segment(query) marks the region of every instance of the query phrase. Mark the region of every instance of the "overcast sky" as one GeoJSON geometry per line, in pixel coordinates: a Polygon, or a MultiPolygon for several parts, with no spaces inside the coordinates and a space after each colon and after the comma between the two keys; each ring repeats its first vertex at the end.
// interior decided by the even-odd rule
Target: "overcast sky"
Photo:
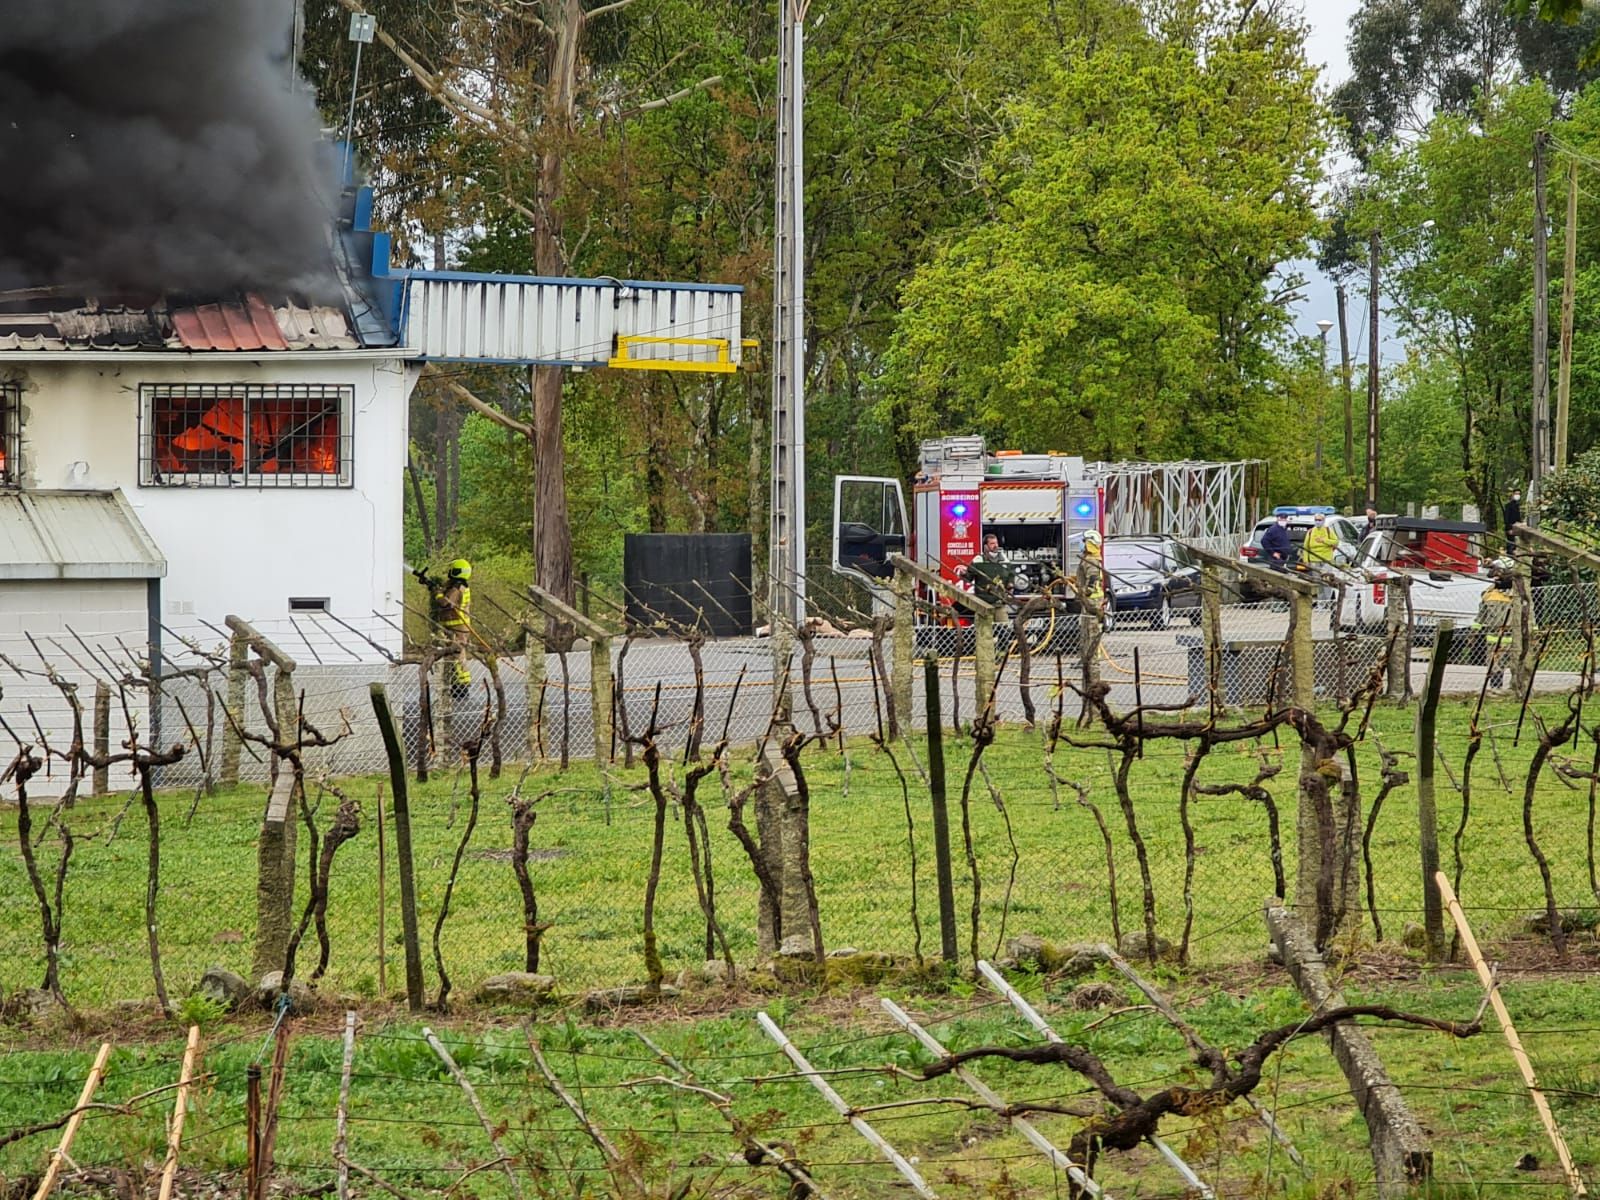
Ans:
{"type": "MultiPolygon", "coordinates": [[[[1310,27],[1307,45],[1307,58],[1323,68],[1322,87],[1328,92],[1347,77],[1349,71],[1345,48],[1349,21],[1360,5],[1360,0],[1299,0],[1310,27]]],[[[1297,306],[1296,326],[1305,335],[1317,336],[1316,321],[1324,319],[1337,322],[1335,291],[1332,282],[1319,274],[1313,260],[1285,264],[1285,271],[1296,270],[1306,277],[1305,300],[1297,306]]],[[[1352,358],[1360,359],[1365,353],[1365,326],[1364,297],[1357,296],[1353,287],[1347,299],[1352,358]]],[[[1403,356],[1403,347],[1394,338],[1385,319],[1385,333],[1381,348],[1383,360],[1390,363],[1403,356]]],[[[1337,327],[1329,335],[1329,362],[1337,360],[1337,327]]]]}

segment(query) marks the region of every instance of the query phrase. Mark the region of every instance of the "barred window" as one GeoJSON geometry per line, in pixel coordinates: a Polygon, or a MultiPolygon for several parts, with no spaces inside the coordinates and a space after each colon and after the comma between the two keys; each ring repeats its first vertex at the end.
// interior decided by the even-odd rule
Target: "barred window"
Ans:
{"type": "Polygon", "coordinates": [[[141,386],[140,469],[143,486],[342,487],[352,483],[351,440],[353,388],[318,385],[152,385],[141,386]]]}
{"type": "Polygon", "coordinates": [[[19,385],[0,383],[0,487],[17,487],[20,483],[20,468],[21,389],[19,385]]]}

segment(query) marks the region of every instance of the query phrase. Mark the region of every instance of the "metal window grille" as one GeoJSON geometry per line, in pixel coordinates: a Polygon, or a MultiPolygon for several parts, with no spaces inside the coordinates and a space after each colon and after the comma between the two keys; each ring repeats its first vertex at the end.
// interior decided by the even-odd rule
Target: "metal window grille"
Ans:
{"type": "Polygon", "coordinates": [[[140,471],[143,486],[350,487],[353,480],[352,446],[353,388],[327,385],[183,385],[151,384],[141,386],[140,471]]]}
{"type": "Polygon", "coordinates": [[[0,384],[0,487],[17,487],[20,483],[21,388],[14,384],[0,384]]]}

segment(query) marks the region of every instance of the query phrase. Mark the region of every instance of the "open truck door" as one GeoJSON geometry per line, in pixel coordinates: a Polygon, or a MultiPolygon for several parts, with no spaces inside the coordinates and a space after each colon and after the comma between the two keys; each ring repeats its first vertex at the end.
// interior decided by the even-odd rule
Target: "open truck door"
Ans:
{"type": "Polygon", "coordinates": [[[880,477],[836,476],[835,481],[832,568],[862,582],[876,598],[886,603],[893,601],[889,583],[895,573],[888,556],[906,553],[909,531],[901,483],[896,479],[880,477]]]}

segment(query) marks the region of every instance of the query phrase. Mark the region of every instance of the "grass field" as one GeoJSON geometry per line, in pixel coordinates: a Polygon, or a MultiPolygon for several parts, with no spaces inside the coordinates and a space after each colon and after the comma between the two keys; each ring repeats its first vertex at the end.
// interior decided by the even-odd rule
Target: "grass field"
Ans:
{"type": "MultiPolygon", "coordinates": [[[[616,1196],[599,1154],[531,1068],[527,1036],[537,1037],[554,1071],[661,1197],[690,1182],[693,1196],[782,1196],[773,1178],[729,1159],[737,1145],[716,1111],[699,1097],[657,1085],[621,1086],[665,1071],[633,1027],[696,1072],[700,1082],[730,1095],[740,1119],[805,1159],[830,1197],[904,1195],[891,1168],[800,1080],[757,1029],[750,1006],[634,1014],[635,1026],[492,1022],[442,1032],[514,1156],[528,1196],[616,1196]]],[[[1436,1196],[1558,1196],[1563,1184],[1503,1042],[1494,1031],[1466,1041],[1401,1028],[1375,1031],[1375,1042],[1435,1149],[1436,1196]],[[1525,1153],[1539,1162],[1533,1171],[1515,1168],[1525,1153]]],[[[1240,1104],[1206,1119],[1170,1118],[1163,1134],[1224,1196],[1344,1197],[1372,1195],[1366,1129],[1321,1038],[1296,1042],[1272,1063],[1259,1092],[1308,1164],[1296,1168],[1240,1104]]],[[[374,1013],[361,1029],[354,1066],[349,1157],[409,1194],[442,1193],[463,1174],[496,1158],[470,1107],[411,1022],[374,1013]]],[[[1055,1197],[1065,1185],[1001,1117],[947,1104],[884,1109],[868,1117],[944,1196],[1055,1197]]],[[[764,1005],[854,1106],[967,1094],[952,1078],[919,1085],[869,1069],[890,1064],[908,1068],[931,1060],[861,996],[769,998],[764,1005]]],[[[1505,989],[1581,1167],[1591,1177],[1600,1151],[1600,1081],[1593,988],[1586,980],[1509,978],[1505,989]]],[[[244,1163],[245,1068],[270,1054],[260,1016],[253,1024],[208,1026],[202,1088],[184,1142],[185,1191],[237,1192],[244,1163]]],[[[333,1014],[296,1028],[275,1161],[290,1192],[330,1187],[341,1050],[333,1014]]],[[[1146,1011],[1073,1012],[1063,1004],[1065,985],[1019,980],[1063,1036],[1100,1054],[1118,1078],[1144,1093],[1177,1083],[1201,1084],[1176,1033],[1146,1011]]],[[[1269,1027],[1301,1020],[1307,1011],[1279,973],[1251,969],[1179,980],[1157,972],[1203,1037],[1235,1049],[1269,1027]]],[[[92,1056],[93,1040],[71,1048],[16,1048],[0,1064],[0,1130],[70,1108],[92,1056]]],[[[90,1118],[72,1154],[104,1194],[115,1190],[105,1168],[132,1171],[138,1180],[161,1159],[169,1092],[127,1115],[90,1118]]],[[[963,986],[935,995],[895,995],[951,1049],[1036,1041],[1005,1004],[963,986]]],[[[1481,998],[1474,980],[1461,971],[1373,970],[1370,964],[1345,977],[1349,997],[1468,1021],[1481,998]]],[[[175,1079],[182,1045],[170,1038],[118,1048],[101,1098],[117,1102],[175,1079]]],[[[975,1071],[1007,1100],[1083,1100],[1083,1080],[1061,1067],[1032,1067],[989,1061],[975,1071]]],[[[1114,1196],[1181,1196],[1177,1177],[1146,1148],[1104,1159],[1100,1178],[1114,1196]]],[[[50,1134],[0,1149],[0,1190],[25,1195],[53,1144],[50,1134]]],[[[499,1169],[473,1174],[459,1194],[503,1198],[511,1191],[499,1169]]],[[[1042,1115],[1037,1126],[1064,1145],[1078,1122],[1042,1115]]],[[[357,1195],[380,1194],[358,1175],[357,1195]]]]}
{"type": "MultiPolygon", "coordinates": [[[[571,990],[643,978],[640,909],[648,867],[653,808],[638,769],[613,771],[608,783],[584,764],[564,773],[537,770],[521,782],[523,795],[543,795],[532,839],[541,920],[551,922],[541,966],[571,990]]],[[[1038,735],[1009,729],[984,760],[1007,808],[1003,815],[977,780],[969,809],[982,889],[980,950],[993,955],[1005,933],[1027,931],[1058,939],[1101,939],[1111,932],[1111,909],[1103,846],[1093,818],[1066,787],[1056,796],[1044,774],[1038,735]]],[[[827,945],[909,953],[914,943],[905,805],[896,776],[881,752],[856,743],[845,754],[819,746],[808,751],[813,861],[827,945]]],[[[263,799],[260,789],[242,788],[203,798],[190,821],[190,795],[162,797],[162,870],[158,917],[169,987],[182,996],[209,964],[246,972],[253,935],[256,838],[263,799]]],[[[66,885],[64,984],[70,998],[88,1008],[152,995],[142,922],[146,854],[144,817],[136,804],[117,824],[127,797],[81,800],[69,816],[78,843],[66,885]]],[[[1463,898],[1487,938],[1514,932],[1543,903],[1540,879],[1522,838],[1521,793],[1539,708],[1554,716],[1561,698],[1536,703],[1519,747],[1512,747],[1515,706],[1490,706],[1483,719],[1496,730],[1474,769],[1474,811],[1464,840],[1463,898]]],[[[1238,797],[1202,798],[1191,805],[1196,837],[1192,961],[1215,966],[1253,958],[1264,943],[1258,903],[1273,890],[1265,810],[1238,797]]],[[[510,858],[511,828],[505,797],[519,780],[516,769],[486,783],[440,945],[459,996],[485,975],[522,966],[522,914],[510,858]]],[[[378,993],[377,780],[353,780],[345,787],[364,804],[363,827],[335,861],[330,903],[332,965],[323,992],[370,998],[378,993]]],[[[1135,811],[1150,860],[1161,934],[1176,941],[1182,929],[1184,857],[1177,798],[1184,746],[1154,741],[1131,772],[1135,811]]],[[[464,772],[449,771],[413,791],[419,903],[430,992],[436,985],[429,940],[470,808],[464,772]]],[[[1374,891],[1386,937],[1395,938],[1420,909],[1415,788],[1392,793],[1373,831],[1374,891]]],[[[1564,907],[1593,907],[1586,857],[1588,792],[1546,773],[1538,788],[1534,822],[1564,907]]],[[[37,909],[15,847],[14,810],[5,811],[0,831],[0,980],[8,989],[37,984],[43,968],[37,909]]],[[[1106,751],[1060,747],[1055,764],[1061,779],[1084,782],[1110,827],[1115,848],[1122,929],[1141,925],[1139,873],[1128,832],[1112,791],[1106,751]]],[[[704,958],[704,928],[690,879],[682,823],[670,820],[658,926],[669,973],[704,958]]],[[[742,852],[724,826],[714,777],[701,794],[711,816],[719,911],[738,958],[753,959],[756,884],[742,852]]],[[[899,758],[911,781],[923,950],[939,946],[927,796],[902,749],[899,758]]],[[[965,953],[971,884],[962,849],[959,798],[969,743],[947,738],[958,914],[965,953]]],[[[1200,772],[1200,782],[1247,781],[1256,773],[1255,747],[1219,747],[1200,772]]],[[[386,904],[388,990],[400,988],[398,894],[391,829],[386,904]]],[[[1440,746],[1450,771],[1460,772],[1470,704],[1452,703],[1440,715],[1440,746]]],[[[1286,869],[1294,880],[1294,763],[1272,786],[1280,810],[1286,869]]],[[[1392,749],[1410,745],[1411,710],[1378,708],[1373,730],[1392,749]]],[[[1461,802],[1441,771],[1438,804],[1446,866],[1461,802]]],[[[1377,773],[1371,739],[1359,756],[1368,799],[1377,773]]],[[[52,837],[39,848],[47,873],[59,849],[52,837]]],[[[748,755],[734,774],[749,777],[748,755]]]]}
{"type": "MultiPolygon", "coordinates": [[[[902,1195],[891,1169],[790,1070],[752,1018],[765,1006],[854,1105],[964,1094],[953,1079],[920,1086],[866,1068],[928,1060],[877,1008],[876,992],[734,995],[702,986],[666,1009],[632,1013],[639,1029],[733,1099],[739,1117],[807,1159],[830,1197],[902,1195]]],[[[119,1041],[102,1099],[120,1102],[178,1077],[178,1030],[154,1017],[142,926],[145,851],[143,814],[120,798],[81,801],[69,817],[78,842],[66,888],[66,991],[90,1016],[79,1031],[54,1020],[0,1027],[0,1132],[70,1108],[103,1031],[119,1041]]],[[[1515,705],[1485,711],[1496,738],[1476,765],[1462,895],[1501,963],[1509,1002],[1586,1173],[1600,1160],[1600,1000],[1592,983],[1593,935],[1579,935],[1570,964],[1555,968],[1547,940],[1521,932],[1543,891],[1522,837],[1522,793],[1535,721],[1514,749],[1515,705]]],[[[353,1000],[366,1016],[356,1058],[350,1157],[409,1194],[441,1193],[494,1156],[470,1108],[409,1020],[378,994],[376,780],[347,781],[364,806],[363,831],[339,853],[331,899],[332,966],[322,994],[353,1000]]],[[[521,792],[543,796],[533,837],[548,969],[566,992],[643,978],[639,921],[653,811],[638,768],[603,779],[588,766],[530,773],[521,792]]],[[[1108,936],[1111,910],[1101,841],[1091,814],[1044,778],[1038,736],[1009,729],[985,758],[1012,829],[979,781],[969,809],[983,890],[980,950],[992,954],[1005,928],[1065,940],[1108,936]],[[1018,867],[1007,902],[1014,836],[1018,867]]],[[[1263,1030],[1307,1014],[1280,970],[1264,964],[1260,903],[1273,887],[1263,808],[1241,800],[1195,801],[1194,970],[1152,969],[1204,1037],[1235,1050],[1263,1030]]],[[[622,1086],[664,1070],[620,1017],[593,1022],[555,1008],[530,1027],[558,1073],[660,1195],[780,1196],[784,1188],[728,1157],[737,1145],[715,1110],[695,1096],[657,1085],[622,1086]]],[[[1493,1032],[1466,1041],[1397,1028],[1374,1034],[1399,1086],[1434,1141],[1438,1196],[1559,1195],[1563,1185],[1505,1046],[1493,1032]]],[[[1227,1196],[1337,1197],[1373,1194],[1365,1128],[1321,1039],[1309,1039],[1274,1062],[1260,1091],[1309,1163],[1303,1174],[1239,1105],[1209,1121],[1174,1120],[1163,1132],[1227,1196]]],[[[809,751],[814,865],[827,944],[907,953],[912,945],[905,805],[893,770],[871,746],[809,751]]],[[[263,797],[258,788],[205,796],[189,821],[190,795],[164,795],[160,932],[170,989],[181,998],[210,963],[246,971],[254,920],[255,840],[263,797]]],[[[521,1014],[477,1009],[438,1024],[519,1162],[526,1196],[617,1195],[597,1152],[532,1070],[521,1014]]],[[[1482,996],[1468,971],[1424,967],[1392,941],[1421,907],[1415,790],[1404,786],[1390,797],[1374,830],[1375,895],[1390,943],[1347,964],[1346,996],[1465,1021],[1482,996]]],[[[999,1116],[952,1105],[886,1109],[872,1119],[943,1196],[1057,1197],[1065,1186],[999,1116]]],[[[509,862],[511,774],[486,784],[441,946],[459,998],[486,974],[521,967],[521,908],[509,862]]],[[[206,1080],[188,1127],[185,1192],[235,1190],[243,1164],[244,1068],[270,1054],[264,1014],[218,1019],[206,1018],[206,1080]]],[[[1120,979],[1105,975],[1125,1001],[1090,1013],[1066,1004],[1072,982],[1019,978],[1062,1034],[1093,1049],[1136,1090],[1199,1082],[1180,1040],[1120,979]]],[[[328,1187],[340,1057],[336,1002],[296,1028],[276,1161],[293,1190],[328,1187]]],[[[1175,939],[1183,924],[1183,845],[1176,807],[1183,748],[1153,742],[1132,770],[1135,811],[1149,853],[1162,934],[1175,939]]],[[[419,902],[426,941],[469,813],[465,777],[446,772],[414,792],[419,902]]],[[[1534,823],[1564,908],[1594,908],[1587,863],[1588,793],[1546,774],[1537,790],[1534,823]]],[[[910,992],[889,988],[951,1048],[1035,1040],[1005,1005],[958,978],[910,992]]],[[[37,984],[42,968],[36,909],[15,848],[14,810],[6,813],[0,864],[0,979],[8,990],[37,984]]],[[[160,1159],[169,1092],[120,1117],[91,1117],[73,1154],[79,1166],[143,1172],[160,1159]]],[[[1059,776],[1086,784],[1113,832],[1124,930],[1140,925],[1138,870],[1102,750],[1059,749],[1059,776]]],[[[669,973],[705,955],[680,823],[671,822],[658,920],[669,973]]],[[[739,959],[753,962],[755,884],[709,790],[721,911],[739,959]]],[[[1074,1098],[1084,1081],[1062,1069],[989,1062],[977,1072],[1008,1099],[1074,1098]]],[[[1177,1179],[1147,1149],[1106,1161],[1102,1179],[1117,1198],[1181,1195],[1177,1179]]],[[[902,752],[911,784],[924,951],[938,947],[927,796],[902,752]]],[[[0,1196],[27,1194],[53,1134],[0,1147],[0,1196]]],[[[963,954],[971,883],[961,850],[958,795],[968,744],[948,740],[963,954]]],[[[1252,747],[1213,753],[1201,782],[1249,781],[1258,760],[1252,747]]],[[[1470,704],[1448,703],[1439,723],[1444,761],[1459,774],[1470,704]]],[[[388,993],[401,989],[392,833],[387,905],[388,993]]],[[[1379,707],[1372,727],[1389,748],[1409,746],[1412,711],[1379,707]]],[[[473,1173],[449,1194],[509,1197],[506,1178],[494,1167],[473,1173]]],[[[1446,865],[1461,800],[1441,771],[1438,796],[1446,865]]],[[[1292,879],[1294,788],[1281,777],[1274,787],[1292,879]]],[[[68,1191],[115,1192],[115,1177],[91,1171],[68,1191]]],[[[1076,1122],[1043,1116],[1039,1126],[1065,1144],[1076,1122]]],[[[1360,758],[1370,798],[1377,753],[1369,743],[1360,758]]],[[[1563,702],[1553,696],[1533,708],[1554,718],[1563,702]]],[[[47,871],[58,849],[49,838],[39,848],[47,871]]]]}

